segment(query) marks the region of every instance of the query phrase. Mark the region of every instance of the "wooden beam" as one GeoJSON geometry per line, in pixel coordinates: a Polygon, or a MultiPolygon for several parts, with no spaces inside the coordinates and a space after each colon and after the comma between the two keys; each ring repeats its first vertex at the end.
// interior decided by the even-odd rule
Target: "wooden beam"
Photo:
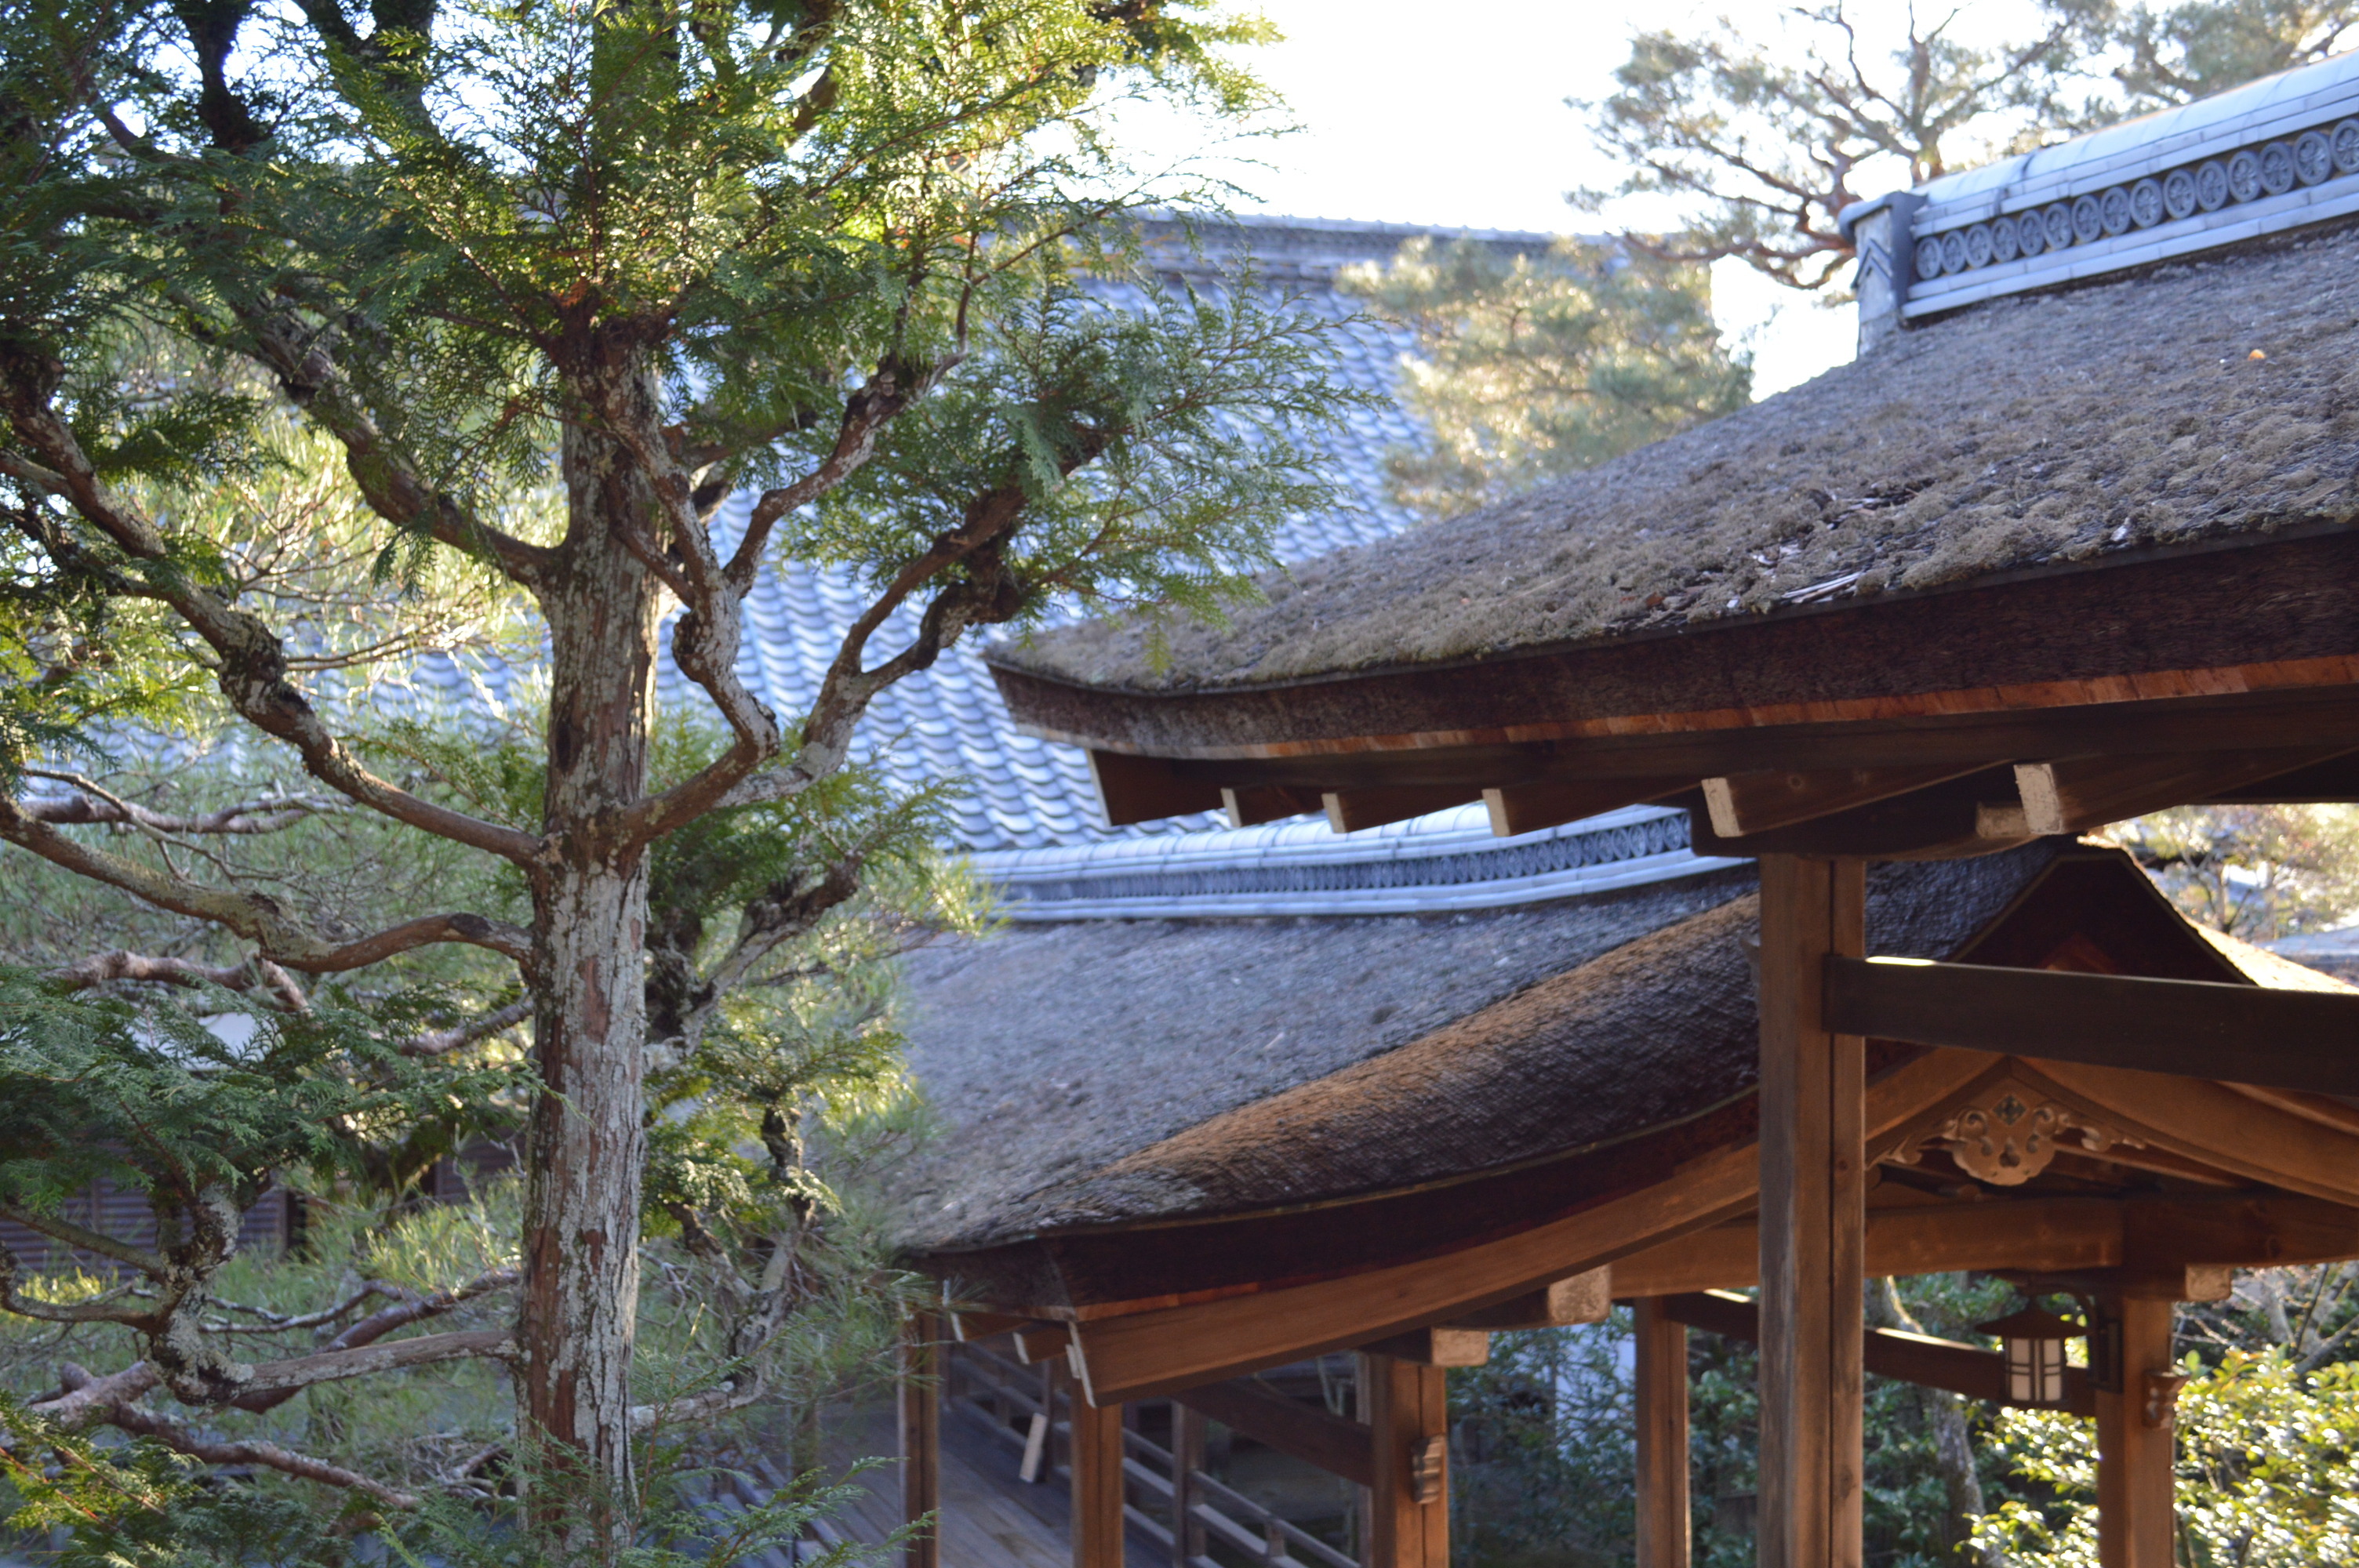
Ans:
{"type": "Polygon", "coordinates": [[[1373,1485],[1370,1429],[1364,1422],[1342,1417],[1284,1397],[1256,1379],[1243,1378],[1181,1390],[1172,1396],[1175,1401],[1264,1444],[1361,1486],[1373,1485]]]}
{"type": "MultiPolygon", "coordinates": [[[[1082,1309],[1072,1325],[1079,1363],[1101,1398],[1144,1399],[1353,1346],[1419,1325],[1446,1322],[1536,1289],[1548,1281],[1628,1256],[1650,1245],[1741,1214],[1755,1205],[1759,1166],[1756,1148],[1740,1141],[1684,1158],[1674,1173],[1560,1217],[1527,1224],[1493,1239],[1448,1253],[1298,1285],[1234,1294],[1183,1305],[1119,1303],[1082,1309]]],[[[1973,1053],[1934,1050],[1882,1074],[1867,1091],[1869,1135],[1890,1131],[1989,1075],[1989,1059],[1973,1053]]]]}
{"type": "Polygon", "coordinates": [[[2268,1185],[2343,1205],[2359,1205],[2359,1137],[2261,1102],[2220,1084],[2147,1072],[2049,1060],[2031,1065],[2030,1077],[2104,1115],[2152,1146],[2268,1185]]]}
{"type": "Polygon", "coordinates": [[[1830,955],[1824,965],[1826,1025],[1879,1038],[2330,1094],[2359,1094],[2359,994],[2269,989],[2247,985],[1830,955]]]}
{"type": "MultiPolygon", "coordinates": [[[[1864,1271],[1870,1277],[2013,1268],[2091,1269],[2117,1265],[2124,1255],[2125,1206],[2114,1199],[2088,1197],[1997,1200],[1866,1211],[1864,1271]]],[[[1753,1286],[1758,1281],[1759,1230],[1748,1220],[1708,1227],[1635,1253],[1611,1265],[1613,1295],[1623,1299],[1753,1286]]]]}
{"type": "Polygon", "coordinates": [[[1408,1262],[1282,1290],[1228,1296],[1198,1303],[1077,1320],[1072,1328],[1082,1365],[1099,1396],[1140,1399],[1368,1342],[1372,1338],[1452,1317],[1523,1293],[1548,1281],[1636,1249],[1647,1239],[1712,1221],[1751,1204],[1757,1165],[1750,1145],[1708,1152],[1689,1163],[1675,1176],[1571,1215],[1436,1259],[1408,1262]]]}
{"type": "Polygon", "coordinates": [[[1307,815],[1318,814],[1323,810],[1323,797],[1319,791],[1288,786],[1223,787],[1220,791],[1221,803],[1233,829],[1307,815]]]}
{"type": "MultiPolygon", "coordinates": [[[[2008,1391],[2004,1356],[1973,1345],[1897,1330],[1869,1328],[1862,1336],[1862,1364],[1866,1372],[1917,1385],[1944,1390],[1979,1400],[2005,1403],[2008,1391]]],[[[1757,1304],[1743,1296],[1718,1291],[1658,1298],[1659,1310],[1673,1321],[1727,1337],[1756,1344],[1760,1341],[1757,1304]]],[[[2062,1410],[2085,1417],[2094,1414],[2093,1390],[2085,1368],[2069,1368],[2062,1410]]]]}
{"type": "Polygon", "coordinates": [[[1482,794],[1469,786],[1440,785],[1371,789],[1324,793],[1321,800],[1332,831],[1344,834],[1409,819],[1474,802],[1482,794]]]}
{"type": "Polygon", "coordinates": [[[1669,1314],[1661,1298],[1637,1302],[1634,1311],[1636,1476],[1636,1568],[1689,1568],[1691,1554],[1690,1471],[1687,1326],[1669,1314]]]}
{"type": "Polygon", "coordinates": [[[1123,1408],[1117,1403],[1093,1405],[1083,1386],[1071,1382],[1070,1413],[1071,1538],[1073,1568],[1123,1568],[1125,1545],[1123,1408]]]}
{"type": "Polygon", "coordinates": [[[2115,1298],[2099,1300],[2096,1326],[2101,1342],[2092,1346],[2099,1454],[2097,1469],[2099,1560],[2102,1568],[2172,1568],[2175,1560],[2173,1377],[2171,1350],[2174,1308],[2169,1302],[2115,1298]]]}
{"type": "Polygon", "coordinates": [[[1864,864],[1773,854],[1761,860],[1760,1047],[1761,1317],[1758,1560],[1764,1568],[1860,1568],[1863,1551],[1863,1390],[1861,1359],[1864,1229],[1864,1041],[1828,1028],[1821,992],[1829,960],[1863,953],[1865,901],[1864,864]]]}
{"type": "Polygon", "coordinates": [[[1495,836],[1505,837],[1536,831],[1627,806],[1655,801],[1696,786],[1693,775],[1659,775],[1651,777],[1554,780],[1486,788],[1482,792],[1495,836]]]}
{"type": "Polygon", "coordinates": [[[1093,750],[1086,753],[1102,809],[1110,827],[1120,827],[1172,816],[1218,810],[1223,804],[1218,784],[1175,772],[1169,760],[1093,750]]]}
{"type": "Polygon", "coordinates": [[[2312,1264],[2359,1257],[2359,1208],[2285,1192],[2180,1201],[2142,1197],[2125,1204],[2125,1260],[2133,1266],[2193,1264],[2255,1267],[2312,1264]]]}
{"type": "Polygon", "coordinates": [[[1489,1360],[1489,1335],[1485,1331],[1454,1327],[1429,1326],[1390,1336],[1360,1346],[1364,1352],[1404,1363],[1441,1368],[1483,1366],[1489,1360]]]}
{"type": "Polygon", "coordinates": [[[2017,763],[2016,776],[2029,827],[2038,834],[2082,833],[2114,822],[2212,796],[2331,760],[2346,748],[2329,747],[2232,752],[2173,752],[2092,757],[2017,763]]]}
{"type": "Polygon", "coordinates": [[[898,1453],[901,1461],[902,1523],[923,1526],[909,1537],[902,1551],[903,1568],[940,1568],[940,1394],[943,1325],[939,1314],[916,1311],[905,1319],[900,1350],[897,1397],[898,1453]]]}
{"type": "Polygon", "coordinates": [[[2199,804],[2323,804],[2359,802],[2359,753],[2343,753],[2325,762],[2310,764],[2264,779],[2213,792],[2199,804]]]}
{"type": "Polygon", "coordinates": [[[1449,1551],[1448,1408],[1446,1373],[1440,1368],[1406,1363],[1377,1354],[1362,1354],[1358,1363],[1364,1413],[1373,1440],[1367,1568],[1447,1568],[1449,1551]]]}
{"type": "Polygon", "coordinates": [[[1561,1326],[1603,1322],[1610,1314],[1612,1303],[1612,1271],[1609,1266],[1572,1275],[1505,1303],[1457,1317],[1445,1326],[1451,1329],[1513,1330],[1561,1326]]]}
{"type": "Polygon", "coordinates": [[[2231,1265],[2172,1263],[2157,1260],[2126,1263],[2121,1267],[2083,1271],[2041,1271],[2009,1269],[1994,1271],[2032,1294],[2069,1293],[2082,1296],[2114,1295],[2130,1299],[2176,1302],[2215,1302],[2226,1300],[2233,1292],[2234,1268],[2231,1265]]]}
{"type": "Polygon", "coordinates": [[[1875,770],[1853,769],[1816,772],[1777,770],[1706,778],[1702,786],[1713,831],[1723,838],[1735,838],[1797,825],[1919,791],[1976,769],[1944,764],[1927,767],[1875,770]]]}

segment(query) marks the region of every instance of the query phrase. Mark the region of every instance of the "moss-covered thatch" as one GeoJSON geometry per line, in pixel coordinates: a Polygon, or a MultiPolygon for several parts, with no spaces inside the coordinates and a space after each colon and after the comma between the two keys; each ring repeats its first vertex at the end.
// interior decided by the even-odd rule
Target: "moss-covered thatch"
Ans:
{"type": "Polygon", "coordinates": [[[1267,604],[1240,612],[1232,627],[1180,626],[1159,667],[1143,626],[1117,621],[1087,624],[995,651],[995,661],[1056,677],[1147,691],[1234,687],[1599,640],[1867,595],[1919,592],[2017,569],[2087,567],[2297,526],[2350,526],[2359,508],[2359,229],[2347,226],[2058,293],[1995,301],[1906,332],[1858,362],[1564,481],[1410,535],[1342,552],[1266,579],[1267,604]]]}

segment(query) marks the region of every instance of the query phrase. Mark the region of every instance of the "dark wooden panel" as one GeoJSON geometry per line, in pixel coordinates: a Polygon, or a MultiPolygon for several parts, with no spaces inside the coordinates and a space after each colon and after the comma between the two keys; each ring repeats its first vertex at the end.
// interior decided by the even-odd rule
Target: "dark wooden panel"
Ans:
{"type": "Polygon", "coordinates": [[[1471,784],[1373,789],[1323,793],[1322,805],[1332,831],[1348,833],[1417,817],[1458,806],[1470,804],[1482,797],[1479,790],[1471,784]]]}
{"type": "Polygon", "coordinates": [[[1371,1434],[1366,1424],[1289,1400],[1253,1379],[1240,1379],[1184,1390],[1171,1396],[1178,1401],[1266,1445],[1361,1486],[1372,1485],[1371,1434]]]}
{"type": "Polygon", "coordinates": [[[1086,754],[1109,826],[1119,827],[1171,816],[1220,810],[1223,805],[1218,784],[1180,775],[1163,760],[1093,750],[1086,754]]]}
{"type": "Polygon", "coordinates": [[[1825,1022],[1833,1030],[1894,1040],[2328,1094],[2359,1094],[2359,995],[2268,989],[2254,986],[1965,965],[1828,957],[1826,964],[1825,1022]]]}
{"type": "Polygon", "coordinates": [[[1504,837],[1539,830],[1625,806],[1649,802],[1694,787],[1695,779],[1681,775],[1592,780],[1545,780],[1538,783],[1486,787],[1483,793],[1495,835],[1504,837]]]}

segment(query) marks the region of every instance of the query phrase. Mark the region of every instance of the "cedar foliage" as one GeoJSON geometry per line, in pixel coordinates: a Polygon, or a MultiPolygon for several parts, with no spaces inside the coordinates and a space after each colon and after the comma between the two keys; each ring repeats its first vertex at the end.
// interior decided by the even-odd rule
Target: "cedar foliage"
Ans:
{"type": "MultiPolygon", "coordinates": [[[[938,798],[898,798],[855,758],[876,695],[985,627],[1032,625],[1063,603],[1216,614],[1286,516],[1328,501],[1315,453],[1345,401],[1322,378],[1332,329],[1251,286],[1111,308],[1098,279],[1145,280],[1134,213],[1220,193],[1127,162],[1109,124],[1125,101],[1176,103],[1214,132],[1257,124],[1272,103],[1234,55],[1268,29],[1186,0],[601,0],[597,2],[0,0],[0,854],[27,899],[6,913],[9,951],[30,961],[0,1031],[36,1056],[7,1149],[11,1217],[66,1246],[67,1128],[111,1148],[100,1108],[66,1097],[67,1047],[135,1003],[166,1023],[115,1029],[121,1049],[234,1012],[278,1015],[267,1038],[326,1043],[188,1067],[192,1147],[302,1116],[322,1146],[245,1152],[216,1175],[233,1198],[307,1158],[339,1252],[264,1280],[223,1245],[166,1260],[168,1309],[70,1271],[19,1301],[68,1300],[106,1359],[43,1392],[26,1367],[13,1451],[52,1454],[20,1500],[79,1476],[76,1444],[109,1424],[195,1461],[232,1452],[258,1476],[255,1511],[201,1509],[186,1488],[89,1506],[94,1532],[253,1530],[255,1552],[341,1562],[356,1533],[426,1540],[453,1498],[514,1525],[434,1537],[518,1561],[621,1562],[679,1526],[634,1465],[657,1433],[730,1433],[776,1396],[802,1399],[882,1352],[899,1291],[850,1176],[915,1133],[882,967],[906,944],[984,917],[964,874],[933,852],[938,798]],[[774,714],[737,677],[748,594],[781,557],[843,570],[869,594],[805,714],[774,714]],[[440,1250],[415,1185],[467,1129],[525,1128],[527,1181],[474,1213],[470,1247],[440,1250]],[[410,1347],[424,1420],[477,1453],[386,1443],[347,1368],[377,1340],[410,1347]],[[429,654],[480,680],[486,700],[453,714],[406,674],[429,654]],[[664,614],[687,702],[658,716],[650,678],[664,614]],[[424,1250],[399,1285],[372,1271],[385,1238],[424,1250]],[[269,1298],[250,1324],[218,1304],[237,1281],[269,1298]],[[495,1421],[483,1394],[506,1379],[516,1406],[495,1421]]],[[[141,1175],[168,1238],[192,1175],[141,1175]]]]}

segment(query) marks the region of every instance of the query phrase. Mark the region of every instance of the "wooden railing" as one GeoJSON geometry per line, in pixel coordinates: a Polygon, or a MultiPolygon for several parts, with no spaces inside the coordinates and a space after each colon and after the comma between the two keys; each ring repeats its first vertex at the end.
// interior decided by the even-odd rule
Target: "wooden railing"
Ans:
{"type": "MultiPolygon", "coordinates": [[[[1167,1449],[1134,1429],[1124,1431],[1125,1520],[1169,1552],[1173,1568],[1223,1568],[1209,1550],[1214,1541],[1266,1568],[1360,1568],[1355,1560],[1213,1477],[1202,1469],[1206,1416],[1181,1404],[1172,1407],[1174,1446],[1167,1449]]],[[[1019,1465],[1038,1444],[1036,1480],[1070,1475],[1060,1455],[1070,1423],[1058,1413],[1071,1395],[1038,1367],[1028,1368],[984,1346],[969,1344],[950,1357],[949,1394],[952,1406],[975,1415],[1015,1451],[1019,1465]]]]}

